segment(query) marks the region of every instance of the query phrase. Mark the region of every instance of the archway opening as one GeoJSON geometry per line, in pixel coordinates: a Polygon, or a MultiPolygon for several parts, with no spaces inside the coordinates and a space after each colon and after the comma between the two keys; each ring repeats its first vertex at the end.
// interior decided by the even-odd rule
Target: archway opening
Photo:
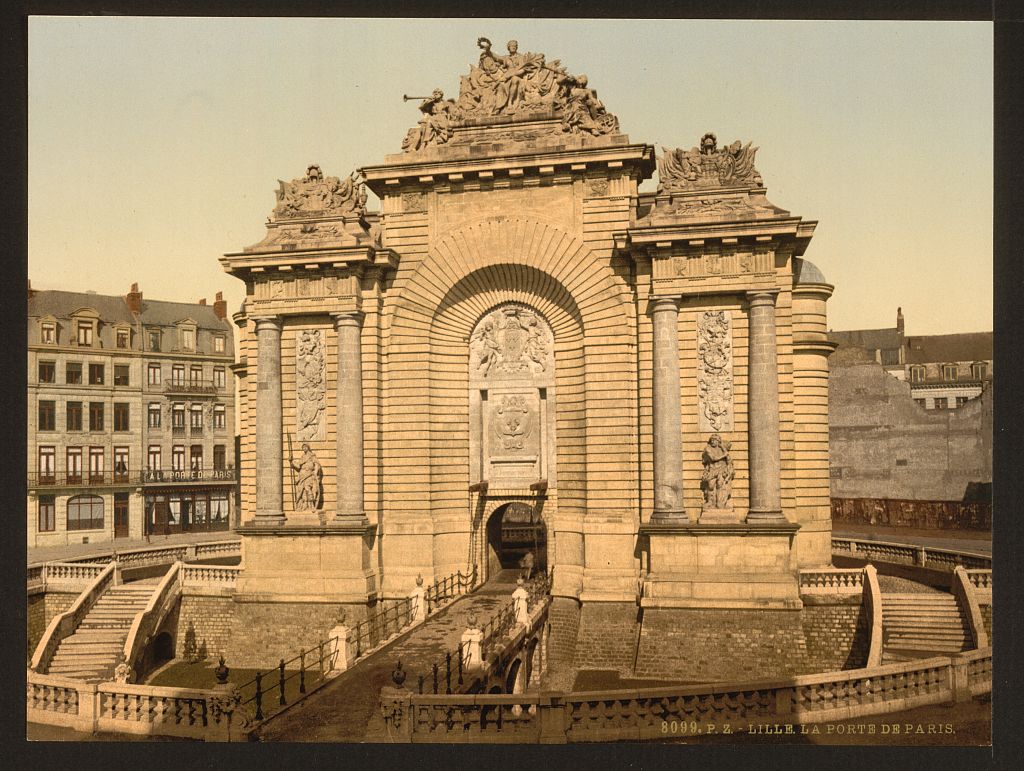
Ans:
{"type": "Polygon", "coordinates": [[[488,519],[486,528],[488,548],[488,576],[490,581],[500,581],[512,583],[521,575],[525,577],[547,569],[547,528],[537,505],[514,500],[497,508],[488,519]]]}

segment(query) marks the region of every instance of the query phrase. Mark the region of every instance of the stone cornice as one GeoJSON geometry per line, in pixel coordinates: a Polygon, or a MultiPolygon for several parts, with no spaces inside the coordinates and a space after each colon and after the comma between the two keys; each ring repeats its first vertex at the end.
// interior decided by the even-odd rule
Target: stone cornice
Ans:
{"type": "Polygon", "coordinates": [[[261,252],[252,252],[248,251],[227,253],[218,260],[226,272],[234,275],[271,270],[287,270],[332,268],[347,268],[361,266],[380,266],[386,269],[397,268],[399,257],[393,250],[371,246],[352,246],[350,247],[330,247],[295,250],[269,250],[261,252]]]}
{"type": "Polygon", "coordinates": [[[740,536],[793,536],[800,528],[799,524],[786,521],[781,522],[735,523],[649,522],[640,524],[639,531],[641,535],[657,534],[663,535],[717,536],[721,535],[740,536]]]}

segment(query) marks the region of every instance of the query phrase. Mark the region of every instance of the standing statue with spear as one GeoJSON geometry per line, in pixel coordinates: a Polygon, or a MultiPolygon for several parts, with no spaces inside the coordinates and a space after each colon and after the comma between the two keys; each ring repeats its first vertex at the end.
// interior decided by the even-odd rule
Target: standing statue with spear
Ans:
{"type": "Polygon", "coordinates": [[[321,481],[323,473],[321,465],[307,443],[301,445],[302,455],[298,461],[293,460],[293,451],[291,437],[289,433],[289,463],[292,473],[293,509],[297,511],[319,511],[322,507],[322,500],[321,481]],[[297,470],[299,477],[294,476],[297,470]]]}

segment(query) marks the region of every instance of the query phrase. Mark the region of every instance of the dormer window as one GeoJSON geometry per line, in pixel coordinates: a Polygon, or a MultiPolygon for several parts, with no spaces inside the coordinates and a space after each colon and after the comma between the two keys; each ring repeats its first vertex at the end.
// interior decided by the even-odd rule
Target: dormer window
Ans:
{"type": "Polygon", "coordinates": [[[126,328],[117,328],[115,333],[116,343],[116,347],[120,349],[128,349],[130,346],[130,329],[126,328]]]}
{"type": "Polygon", "coordinates": [[[912,366],[910,369],[910,378],[912,383],[919,383],[925,381],[926,374],[926,370],[924,366],[912,366]]]}
{"type": "Polygon", "coordinates": [[[55,322],[43,322],[41,326],[41,343],[46,344],[56,344],[57,340],[57,331],[55,322]]]}
{"type": "Polygon", "coordinates": [[[189,351],[195,350],[195,330],[191,328],[182,328],[180,331],[181,346],[182,350],[189,351]]]}
{"type": "Polygon", "coordinates": [[[215,353],[225,353],[225,340],[224,336],[220,335],[216,335],[214,338],[214,349],[215,353]]]}
{"type": "Polygon", "coordinates": [[[984,362],[976,362],[971,365],[972,380],[980,381],[986,379],[988,372],[988,365],[984,362]]]}
{"type": "Polygon", "coordinates": [[[93,342],[94,326],[92,321],[79,320],[77,323],[77,344],[80,346],[92,346],[93,342]]]}
{"type": "Polygon", "coordinates": [[[944,364],[942,367],[942,376],[944,381],[950,382],[954,382],[957,380],[958,372],[958,367],[954,364],[944,364]]]}

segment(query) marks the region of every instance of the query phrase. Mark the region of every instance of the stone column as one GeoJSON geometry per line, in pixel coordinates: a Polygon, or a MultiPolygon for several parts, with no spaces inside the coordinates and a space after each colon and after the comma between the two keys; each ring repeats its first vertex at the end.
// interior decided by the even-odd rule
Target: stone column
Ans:
{"type": "Polygon", "coordinates": [[[337,489],[337,508],[335,521],[364,525],[367,521],[364,509],[364,467],[361,338],[363,314],[358,312],[333,313],[337,334],[336,437],[337,489]]]}
{"type": "Polygon", "coordinates": [[[749,460],[749,512],[746,521],[785,521],[781,508],[780,477],[780,430],[775,302],[777,290],[749,291],[748,416],[749,460]]]}
{"type": "Polygon", "coordinates": [[[257,341],[256,449],[256,525],[276,525],[285,523],[283,509],[283,445],[281,359],[281,343],[282,321],[279,316],[255,318],[257,341]]]}
{"type": "Polygon", "coordinates": [[[680,370],[678,328],[678,299],[669,297],[651,299],[651,312],[653,324],[653,445],[654,509],[651,521],[678,521],[686,519],[682,495],[682,448],[680,392],[680,370]]]}

